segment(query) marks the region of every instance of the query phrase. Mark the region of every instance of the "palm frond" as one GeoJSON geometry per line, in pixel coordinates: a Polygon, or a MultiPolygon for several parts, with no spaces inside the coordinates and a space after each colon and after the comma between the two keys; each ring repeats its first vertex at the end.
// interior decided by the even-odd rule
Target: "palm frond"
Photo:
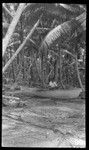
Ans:
{"type": "Polygon", "coordinates": [[[48,44],[49,47],[52,43],[53,45],[53,42],[57,40],[61,43],[63,43],[66,39],[71,37],[74,32],[74,31],[78,29],[78,31],[80,27],[82,30],[80,31],[84,31],[86,28],[86,14],[85,12],[76,18],[69,21],[63,23],[59,25],[49,32],[42,43],[40,49],[44,48],[43,47],[43,45],[46,49],[48,44]]]}
{"type": "Polygon", "coordinates": [[[86,29],[86,12],[85,12],[80,15],[81,16],[76,17],[76,20],[80,23],[82,28],[83,28],[84,32],[86,29]]]}

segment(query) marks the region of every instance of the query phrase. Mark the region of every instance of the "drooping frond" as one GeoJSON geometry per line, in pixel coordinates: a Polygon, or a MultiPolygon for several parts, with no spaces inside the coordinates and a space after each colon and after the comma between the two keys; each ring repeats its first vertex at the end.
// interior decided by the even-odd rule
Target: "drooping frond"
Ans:
{"type": "Polygon", "coordinates": [[[77,17],[76,16],[76,20],[80,23],[82,28],[83,28],[84,32],[86,29],[86,12],[84,12],[84,13],[77,17]]]}
{"type": "Polygon", "coordinates": [[[42,49],[43,47],[47,48],[47,44],[49,47],[52,43],[53,44],[54,41],[58,40],[59,43],[63,43],[67,38],[71,37],[71,36],[74,32],[74,31],[78,29],[78,31],[80,27],[81,28],[83,32],[86,28],[86,14],[85,12],[76,18],[69,21],[65,22],[60,25],[59,25],[49,32],[42,43],[41,47],[39,48],[42,49]]]}

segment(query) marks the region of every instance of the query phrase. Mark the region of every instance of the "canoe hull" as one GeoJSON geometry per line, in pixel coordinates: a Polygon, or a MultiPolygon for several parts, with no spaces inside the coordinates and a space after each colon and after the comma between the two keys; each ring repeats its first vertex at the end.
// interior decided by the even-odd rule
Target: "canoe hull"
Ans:
{"type": "Polygon", "coordinates": [[[78,88],[70,90],[58,90],[60,89],[54,90],[40,90],[36,88],[30,88],[26,89],[23,89],[18,91],[12,92],[6,92],[9,94],[18,95],[19,97],[19,95],[34,96],[42,97],[47,98],[59,98],[63,99],[76,98],[79,96],[82,91],[82,89],[80,88],[78,88]]]}
{"type": "Polygon", "coordinates": [[[44,91],[33,93],[37,96],[43,97],[54,98],[59,98],[64,99],[73,98],[77,98],[82,91],[81,89],[78,89],[74,90],[60,90],[48,91],[44,91]]]}

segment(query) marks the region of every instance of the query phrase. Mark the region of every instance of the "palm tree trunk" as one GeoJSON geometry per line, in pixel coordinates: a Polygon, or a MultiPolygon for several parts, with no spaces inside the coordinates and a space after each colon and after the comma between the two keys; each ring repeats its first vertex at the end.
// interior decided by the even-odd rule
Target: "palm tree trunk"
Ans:
{"type": "Polygon", "coordinates": [[[61,53],[61,49],[60,47],[59,54],[59,61],[60,69],[59,67],[60,73],[60,82],[63,89],[66,87],[63,85],[62,78],[62,60],[61,53]]]}
{"type": "Polygon", "coordinates": [[[38,75],[41,81],[41,77],[40,70],[38,67],[40,67],[36,64],[38,63],[36,59],[36,56],[33,54],[35,65],[38,75]]]}
{"type": "Polygon", "coordinates": [[[38,25],[40,20],[41,19],[39,19],[32,29],[23,42],[20,46],[15,53],[6,64],[3,68],[3,72],[2,70],[3,74],[7,69],[9,66],[13,61],[18,54],[22,49],[26,43],[27,41],[31,36],[38,25]]]}
{"type": "Polygon", "coordinates": [[[41,58],[41,76],[42,82],[42,86],[46,88],[45,77],[45,60],[43,52],[42,51],[41,58]]]}
{"type": "Polygon", "coordinates": [[[24,8],[25,4],[26,3],[20,3],[15,15],[13,18],[13,19],[9,27],[5,37],[3,40],[3,51],[2,55],[4,56],[5,52],[11,37],[14,31],[20,17],[24,8]]]}
{"type": "Polygon", "coordinates": [[[83,85],[81,80],[79,72],[78,65],[77,55],[75,56],[76,60],[75,58],[76,62],[75,64],[76,66],[77,75],[80,86],[83,92],[84,90],[83,85]]]}
{"type": "MultiPolygon", "coordinates": [[[[23,81],[25,76],[24,71],[24,49],[23,49],[20,54],[21,60],[22,71],[23,77],[23,81]]],[[[23,39],[23,17],[21,17],[20,20],[20,29],[21,27],[20,32],[20,39],[22,45],[23,39]]]]}
{"type": "MultiPolygon", "coordinates": [[[[14,61],[12,64],[12,68],[13,80],[15,83],[15,78],[14,65],[14,61]]],[[[12,56],[12,52],[10,48],[10,59],[12,56]]]]}
{"type": "Polygon", "coordinates": [[[60,58],[57,58],[56,63],[54,67],[56,68],[54,68],[55,70],[55,78],[56,84],[58,81],[59,72],[58,74],[59,67],[59,60],[58,59],[60,58]]]}
{"type": "Polygon", "coordinates": [[[45,81],[45,85],[47,88],[47,58],[48,54],[47,50],[48,49],[44,50],[44,60],[45,70],[44,74],[45,72],[44,77],[45,81]]]}

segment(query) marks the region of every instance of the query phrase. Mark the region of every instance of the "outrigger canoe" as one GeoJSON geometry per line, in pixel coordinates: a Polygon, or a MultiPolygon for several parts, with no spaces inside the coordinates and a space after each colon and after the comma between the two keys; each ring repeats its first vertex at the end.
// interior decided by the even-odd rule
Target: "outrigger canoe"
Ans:
{"type": "Polygon", "coordinates": [[[36,96],[46,98],[57,98],[66,99],[77,98],[80,94],[82,91],[82,89],[80,88],[69,89],[71,90],[68,89],[64,90],[59,89],[53,90],[44,90],[36,88],[32,88],[22,87],[22,89],[20,90],[15,91],[11,92],[6,92],[6,94],[10,94],[18,96],[21,95],[32,96],[36,96]]]}

